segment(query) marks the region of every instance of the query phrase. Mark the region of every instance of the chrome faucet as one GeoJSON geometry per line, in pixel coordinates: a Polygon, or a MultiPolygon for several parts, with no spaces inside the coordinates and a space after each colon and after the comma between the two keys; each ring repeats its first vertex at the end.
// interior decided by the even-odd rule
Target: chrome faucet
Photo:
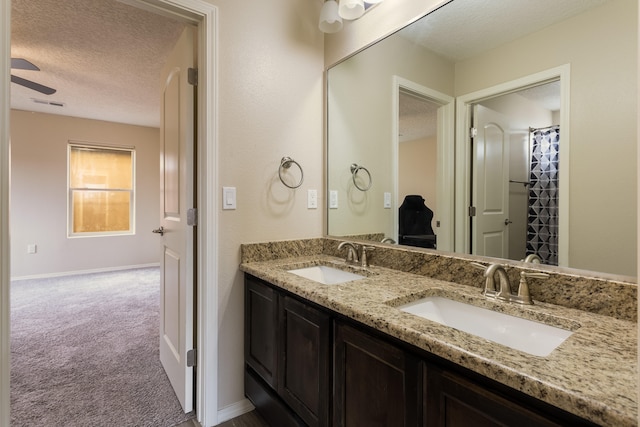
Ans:
{"type": "Polygon", "coordinates": [[[343,241],[338,246],[338,250],[340,250],[347,246],[347,253],[345,259],[345,263],[355,265],[359,264],[363,268],[369,267],[368,252],[369,252],[375,249],[375,248],[371,246],[359,245],[355,243],[347,241],[343,241]]]}
{"type": "Polygon", "coordinates": [[[471,262],[471,266],[484,270],[484,277],[486,278],[485,287],[482,294],[487,298],[527,305],[533,304],[528,287],[527,278],[546,278],[550,277],[546,273],[522,271],[520,274],[520,280],[517,294],[512,294],[510,281],[505,269],[506,266],[501,264],[490,264],[488,267],[478,263],[471,262]],[[499,288],[496,287],[495,275],[498,274],[499,288]]]}
{"type": "Polygon", "coordinates": [[[348,241],[343,241],[338,246],[338,250],[342,250],[342,248],[347,247],[347,252],[345,262],[349,264],[356,264],[359,262],[358,251],[359,245],[348,241]]]}
{"type": "Polygon", "coordinates": [[[396,242],[395,240],[389,237],[386,237],[381,240],[381,243],[388,243],[395,244],[396,242]]]}
{"type": "Polygon", "coordinates": [[[484,275],[486,279],[484,295],[490,297],[505,301],[509,301],[511,296],[511,288],[509,278],[503,265],[497,264],[491,264],[486,269],[484,275]],[[499,289],[496,289],[495,276],[497,273],[499,280],[499,289]],[[489,292],[493,289],[493,293],[489,292]]]}

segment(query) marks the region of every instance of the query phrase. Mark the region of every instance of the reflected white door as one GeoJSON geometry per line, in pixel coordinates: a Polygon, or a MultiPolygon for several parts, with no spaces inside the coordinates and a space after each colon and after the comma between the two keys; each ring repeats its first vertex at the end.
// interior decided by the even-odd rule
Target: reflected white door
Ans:
{"type": "Polygon", "coordinates": [[[476,209],[476,215],[472,217],[472,253],[478,255],[507,258],[508,254],[509,206],[509,154],[508,121],[503,115],[480,105],[475,105],[473,112],[473,126],[476,130],[476,135],[473,139],[473,171],[472,204],[476,209]]]}
{"type": "Polygon", "coordinates": [[[194,347],[194,290],[195,286],[194,265],[195,255],[194,250],[195,228],[187,224],[187,211],[194,206],[194,89],[188,82],[188,69],[195,67],[194,30],[188,27],[181,36],[164,68],[162,78],[160,139],[161,143],[160,188],[162,236],[160,330],[160,359],[185,413],[193,410],[193,368],[187,365],[187,352],[194,347]]]}

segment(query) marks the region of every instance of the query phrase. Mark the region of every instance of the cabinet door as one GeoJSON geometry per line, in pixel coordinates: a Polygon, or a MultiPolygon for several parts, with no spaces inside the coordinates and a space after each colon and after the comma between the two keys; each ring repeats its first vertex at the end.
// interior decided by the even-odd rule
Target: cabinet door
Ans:
{"type": "Polygon", "coordinates": [[[356,427],[360,426],[365,427],[380,426],[388,427],[397,426],[416,426],[419,422],[419,401],[421,397],[418,389],[419,373],[420,369],[418,360],[397,347],[344,324],[336,323],[335,330],[334,365],[334,426],[356,427]]]}
{"type": "Polygon", "coordinates": [[[275,389],[277,385],[276,369],[277,365],[277,337],[278,315],[278,295],[276,291],[253,278],[247,276],[245,280],[245,361],[264,380],[275,389]]]}
{"type": "Polygon", "coordinates": [[[280,321],[281,340],[280,363],[278,367],[278,392],[285,402],[310,426],[329,426],[330,373],[329,369],[330,359],[330,319],[328,315],[318,310],[287,296],[282,298],[280,321]]]}
{"type": "Polygon", "coordinates": [[[461,376],[427,365],[424,370],[425,374],[425,388],[424,392],[425,400],[425,425],[443,427],[492,427],[501,426],[508,427],[512,426],[525,427],[558,427],[565,424],[559,421],[552,420],[501,395],[496,394],[473,382],[461,376]]]}

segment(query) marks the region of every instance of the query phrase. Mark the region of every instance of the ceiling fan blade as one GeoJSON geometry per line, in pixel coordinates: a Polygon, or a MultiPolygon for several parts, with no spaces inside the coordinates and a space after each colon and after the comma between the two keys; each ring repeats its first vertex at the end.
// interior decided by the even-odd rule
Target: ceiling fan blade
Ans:
{"type": "Polygon", "coordinates": [[[54,89],[40,84],[17,76],[11,75],[11,82],[18,84],[33,90],[37,91],[46,95],[51,95],[57,91],[54,89]]]}
{"type": "Polygon", "coordinates": [[[38,67],[29,61],[26,60],[22,58],[11,58],[11,68],[16,69],[39,71],[40,71],[39,67],[38,67]]]}

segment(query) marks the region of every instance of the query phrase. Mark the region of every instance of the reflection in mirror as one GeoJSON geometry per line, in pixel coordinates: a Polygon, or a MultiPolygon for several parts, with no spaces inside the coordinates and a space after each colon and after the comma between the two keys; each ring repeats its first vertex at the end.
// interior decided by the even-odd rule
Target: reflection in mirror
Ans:
{"type": "Polygon", "coordinates": [[[560,164],[559,158],[561,97],[559,80],[483,100],[473,105],[471,120],[475,135],[472,141],[471,167],[472,175],[471,204],[476,212],[471,218],[471,242],[473,254],[518,260],[522,260],[529,254],[537,254],[545,264],[558,265],[558,183],[560,164]]]}
{"type": "MultiPolygon", "coordinates": [[[[432,222],[438,250],[473,253],[519,260],[535,250],[548,264],[629,276],[636,276],[637,161],[636,156],[637,102],[637,2],[628,0],[576,0],[528,2],[516,0],[455,0],[396,33],[381,40],[327,70],[327,140],[328,235],[345,236],[369,235],[399,239],[399,208],[407,194],[420,195],[434,214],[432,222]],[[558,165],[557,220],[550,215],[554,202],[532,186],[535,129],[561,124],[558,165]],[[469,136],[480,106],[507,117],[528,109],[538,111],[505,123],[501,168],[498,174],[494,158],[488,165],[492,176],[478,176],[479,143],[469,136]],[[479,200],[490,196],[494,202],[498,185],[501,205],[500,238],[486,231],[478,220],[479,200]],[[354,191],[349,171],[350,163],[366,164],[374,179],[369,192],[354,191]],[[431,129],[431,136],[406,137],[414,132],[412,122],[431,129]],[[537,218],[530,218],[534,198],[545,199],[537,218]],[[437,113],[414,113],[421,103],[435,107],[437,113]],[[531,76],[545,75],[546,80],[531,83],[531,76]],[[492,186],[480,185],[488,177],[495,181],[492,186]],[[527,250],[535,239],[546,240],[527,250]],[[412,114],[423,114],[423,119],[408,118],[412,114]],[[518,81],[528,81],[520,87],[514,85],[518,81]],[[555,105],[542,105],[551,98],[555,105]]],[[[551,174],[540,177],[548,191],[551,174]]]]}

